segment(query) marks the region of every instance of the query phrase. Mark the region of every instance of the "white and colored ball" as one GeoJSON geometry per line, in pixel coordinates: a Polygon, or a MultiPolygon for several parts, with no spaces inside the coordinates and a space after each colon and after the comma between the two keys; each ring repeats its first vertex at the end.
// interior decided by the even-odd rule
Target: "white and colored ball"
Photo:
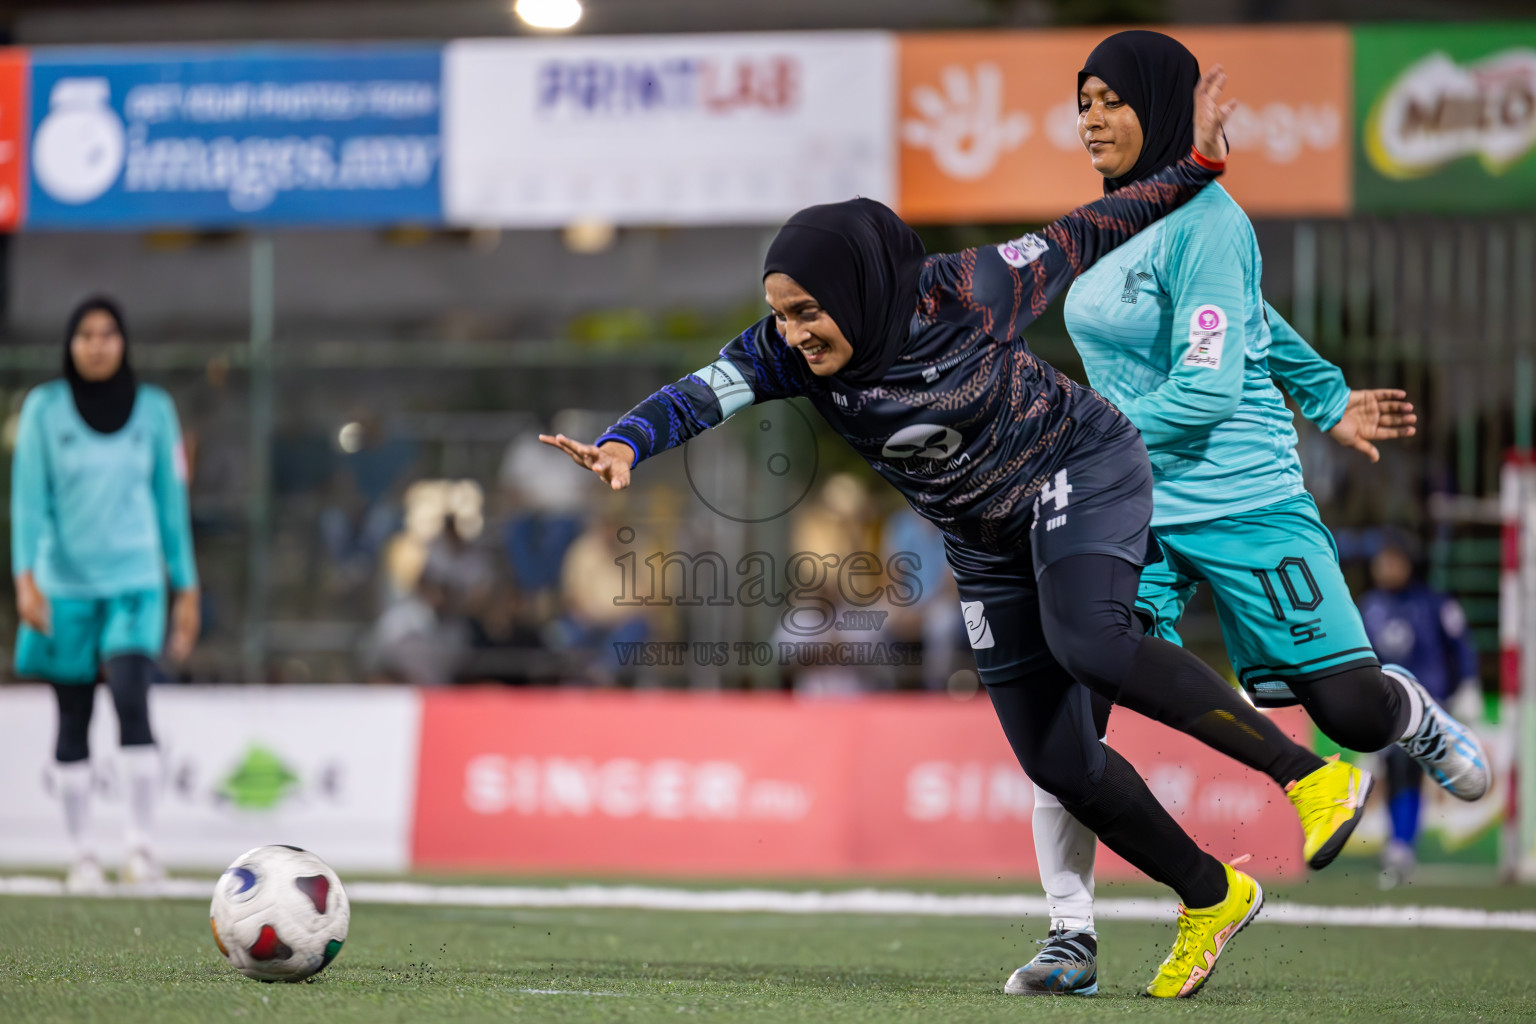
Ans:
{"type": "Polygon", "coordinates": [[[316,855],[293,846],[276,845],[254,848],[235,860],[218,880],[209,912],[215,941],[229,962],[244,975],[264,981],[300,981],[321,971],[338,954],[348,934],[350,903],[336,873],[316,855]]]}

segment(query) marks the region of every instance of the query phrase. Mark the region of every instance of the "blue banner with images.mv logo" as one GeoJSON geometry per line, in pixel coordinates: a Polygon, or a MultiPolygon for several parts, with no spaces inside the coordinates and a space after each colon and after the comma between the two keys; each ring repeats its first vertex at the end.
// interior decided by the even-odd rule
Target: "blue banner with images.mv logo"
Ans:
{"type": "Polygon", "coordinates": [[[27,228],[119,228],[434,223],[441,222],[441,49],[434,46],[120,50],[33,50],[27,228]]]}

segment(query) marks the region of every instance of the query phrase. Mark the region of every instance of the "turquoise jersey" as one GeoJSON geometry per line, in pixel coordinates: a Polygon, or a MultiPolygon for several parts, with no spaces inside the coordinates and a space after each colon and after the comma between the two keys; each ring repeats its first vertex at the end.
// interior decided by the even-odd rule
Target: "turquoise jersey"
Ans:
{"type": "Polygon", "coordinates": [[[31,569],[39,589],[49,598],[105,598],[129,592],[162,589],[167,577],[178,591],[197,586],[186,493],[185,464],[175,406],[161,388],[140,384],[130,418],[120,430],[107,435],[90,428],[79,415],[66,380],[54,380],[31,390],[23,404],[12,470],[12,565],[15,575],[31,569]]]}
{"type": "Polygon", "coordinates": [[[1339,421],[1349,394],[1340,371],[1320,358],[1264,301],[1260,289],[1262,261],[1250,220],[1220,185],[1212,183],[1193,200],[1122,244],[1076,280],[1065,302],[1065,323],[1081,356],[1091,385],[1118,406],[1143,433],[1155,475],[1153,527],[1206,521],[1258,508],[1304,492],[1292,415],[1271,373],[1285,382],[1306,416],[1325,430],[1339,421]]]}

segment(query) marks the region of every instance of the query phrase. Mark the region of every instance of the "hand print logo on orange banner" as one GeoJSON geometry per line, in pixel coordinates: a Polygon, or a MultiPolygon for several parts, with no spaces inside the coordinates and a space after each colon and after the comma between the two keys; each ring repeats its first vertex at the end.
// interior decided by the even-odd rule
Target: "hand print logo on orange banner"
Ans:
{"type": "MultiPolygon", "coordinates": [[[[1092,48],[1113,29],[1032,32],[907,35],[900,38],[898,98],[900,213],[915,222],[1050,220],[1100,194],[1101,180],[1090,164],[1076,132],[1075,76],[1092,48]]],[[[1346,212],[1350,199],[1350,36],[1342,25],[1257,32],[1182,28],[1171,32],[1193,51],[1204,67],[1221,62],[1229,73],[1228,91],[1240,104],[1225,130],[1233,153],[1222,185],[1254,216],[1330,215],[1346,212]]]]}

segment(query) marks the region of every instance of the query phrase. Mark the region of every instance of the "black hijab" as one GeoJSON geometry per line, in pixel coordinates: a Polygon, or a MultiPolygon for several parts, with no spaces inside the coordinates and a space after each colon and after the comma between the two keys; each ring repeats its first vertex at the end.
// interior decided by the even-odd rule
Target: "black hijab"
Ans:
{"type": "Polygon", "coordinates": [[[874,200],[859,198],[843,202],[809,207],[796,213],[779,231],[769,247],[762,276],[778,272],[788,275],[826,310],[854,350],[849,364],[835,376],[840,380],[860,387],[878,383],[894,364],[908,335],[918,298],[918,281],[926,253],[916,233],[889,208],[874,200]]]}
{"type": "Polygon", "coordinates": [[[136,379],[128,360],[128,336],[122,313],[114,301],[102,295],[83,300],[71,313],[65,338],[64,375],[70,386],[76,407],[83,420],[94,430],[109,434],[120,430],[127,422],[132,412],[137,392],[136,379]],[[95,310],[105,312],[113,318],[123,339],[123,359],[113,376],[101,381],[88,381],[80,375],[74,363],[71,350],[72,341],[83,319],[95,310]]]}
{"type": "Polygon", "coordinates": [[[1104,179],[1105,194],[1141,180],[1182,159],[1194,144],[1192,92],[1200,77],[1199,63],[1190,51],[1170,36],[1147,30],[1129,30],[1109,36],[1094,48],[1077,77],[1079,93],[1086,78],[1094,75],[1106,83],[1137,114],[1143,133],[1143,146],[1135,164],[1124,176],[1104,179]]]}

